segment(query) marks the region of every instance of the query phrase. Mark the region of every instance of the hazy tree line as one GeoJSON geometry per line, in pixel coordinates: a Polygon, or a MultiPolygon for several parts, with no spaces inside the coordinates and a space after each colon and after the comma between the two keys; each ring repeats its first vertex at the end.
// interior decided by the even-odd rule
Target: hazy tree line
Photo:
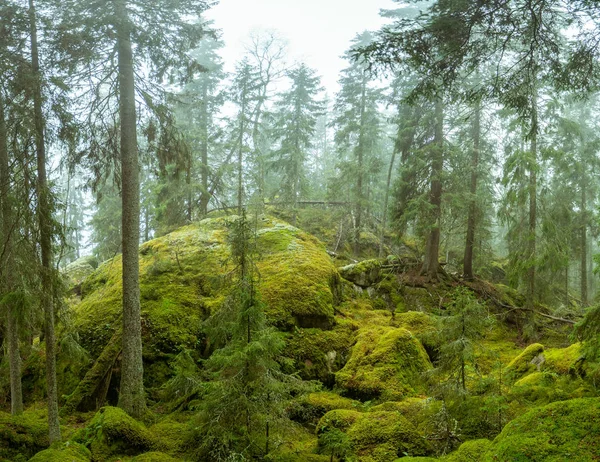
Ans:
{"type": "Polygon", "coordinates": [[[584,308],[593,300],[592,266],[598,229],[598,166],[599,138],[597,29],[592,26],[598,7],[588,1],[528,0],[418,3],[382,13],[391,20],[381,31],[359,33],[347,49],[336,95],[325,95],[316,68],[286,61],[285,44],[273,33],[256,34],[249,41],[247,52],[229,75],[223,68],[218,26],[203,21],[204,1],[78,0],[1,0],[0,5],[0,192],[1,206],[0,274],[5,347],[9,363],[12,413],[22,413],[20,347],[31,333],[41,334],[46,344],[48,398],[51,440],[60,440],[54,366],[54,319],[63,299],[58,267],[79,257],[88,234],[101,261],[123,252],[123,360],[119,405],[137,418],[145,413],[137,252],[139,243],[201,218],[216,208],[241,214],[248,205],[286,209],[295,224],[304,202],[317,201],[345,208],[343,227],[351,230],[352,259],[361,257],[364,239],[376,238],[380,257],[406,243],[423,261],[422,276],[436,281],[452,271],[467,279],[491,276],[495,264],[502,266],[511,285],[524,293],[530,309],[538,302],[567,306],[573,298],[584,308]]]}

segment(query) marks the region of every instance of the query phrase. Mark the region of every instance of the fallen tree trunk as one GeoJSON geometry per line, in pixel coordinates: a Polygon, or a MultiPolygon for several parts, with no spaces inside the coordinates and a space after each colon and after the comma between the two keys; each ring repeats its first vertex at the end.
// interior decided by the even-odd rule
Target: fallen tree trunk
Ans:
{"type": "Polygon", "coordinates": [[[84,411],[97,410],[103,405],[107,395],[112,375],[113,368],[122,350],[122,330],[118,329],[113,335],[104,349],[94,364],[80,382],[75,390],[67,399],[66,403],[61,407],[61,415],[69,415],[76,411],[84,411]]]}

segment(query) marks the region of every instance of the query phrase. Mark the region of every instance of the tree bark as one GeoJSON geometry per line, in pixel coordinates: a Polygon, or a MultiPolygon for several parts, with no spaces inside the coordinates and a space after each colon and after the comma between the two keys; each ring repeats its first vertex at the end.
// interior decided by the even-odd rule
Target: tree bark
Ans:
{"type": "Polygon", "coordinates": [[[54,319],[54,303],[52,239],[52,220],[50,202],[50,191],[48,185],[46,167],[45,124],[42,106],[41,78],[37,37],[36,11],[33,0],[29,0],[29,12],[31,44],[32,69],[34,76],[34,86],[33,90],[35,130],[35,141],[37,160],[37,174],[38,216],[40,231],[40,246],[42,265],[42,305],[44,314],[46,358],[47,405],[48,409],[49,439],[51,444],[61,440],[61,436],[58,415],[57,381],[56,376],[56,353],[54,319]]]}
{"type": "MultiPolygon", "coordinates": [[[[3,283],[1,288],[8,292],[14,290],[13,283],[13,261],[14,255],[12,243],[13,221],[12,205],[10,199],[10,182],[7,133],[3,96],[0,91],[0,200],[2,207],[2,237],[4,241],[0,247],[0,279],[3,283]]],[[[19,327],[17,317],[12,306],[8,306],[6,312],[6,335],[10,376],[11,410],[12,415],[20,415],[23,411],[23,404],[21,374],[21,362],[19,344],[19,327]]]]}
{"type": "Polygon", "coordinates": [[[246,89],[244,87],[241,101],[240,118],[240,132],[238,138],[238,195],[237,202],[238,214],[241,215],[243,207],[243,139],[245,128],[245,124],[246,96],[246,89]]]}
{"type": "Polygon", "coordinates": [[[536,83],[533,83],[531,126],[530,155],[529,178],[529,218],[528,229],[527,252],[528,264],[527,277],[526,306],[532,310],[534,306],[535,291],[536,257],[536,233],[537,211],[537,146],[538,124],[537,92],[536,83]]]}
{"type": "Polygon", "coordinates": [[[118,57],[119,89],[120,141],[122,188],[122,249],[123,305],[123,342],[122,371],[118,406],[135,418],[140,418],[146,411],[143,376],[139,274],[139,258],[138,254],[140,231],[139,214],[140,210],[139,165],[137,142],[135,96],[135,87],[131,38],[131,28],[125,0],[118,0],[116,4],[118,20],[116,24],[118,57]]]}
{"type": "Polygon", "coordinates": [[[471,162],[471,178],[470,193],[471,195],[467,223],[466,244],[463,265],[463,275],[465,280],[473,280],[473,259],[475,236],[477,205],[476,197],[477,191],[478,174],[480,150],[481,120],[481,104],[478,100],[475,107],[473,123],[473,146],[471,162]]]}
{"type": "Polygon", "coordinates": [[[366,99],[366,92],[367,80],[366,71],[363,71],[361,86],[361,93],[359,129],[359,136],[358,145],[356,150],[357,158],[357,172],[356,195],[356,211],[354,235],[354,253],[357,257],[360,252],[360,234],[362,223],[363,191],[364,171],[363,167],[364,161],[364,139],[365,121],[366,99]]]}
{"type": "MultiPolygon", "coordinates": [[[[207,84],[205,83],[203,87],[203,98],[200,117],[201,143],[201,179],[202,189],[200,201],[200,213],[203,217],[207,214],[210,197],[208,179],[209,174],[208,165],[208,110],[207,105],[208,93],[207,84]]],[[[191,209],[190,211],[190,222],[191,220],[191,209]]],[[[190,171],[191,169],[191,160],[190,162],[190,171]]]]}
{"type": "MultiPolygon", "coordinates": [[[[387,178],[385,193],[382,221],[380,238],[379,253],[379,258],[383,257],[384,243],[385,234],[387,222],[388,209],[389,201],[389,194],[393,169],[397,153],[400,149],[400,145],[399,141],[400,135],[399,133],[395,144],[390,161],[387,178]]],[[[400,132],[400,127],[398,131],[400,132]]]]}
{"type": "Polygon", "coordinates": [[[437,279],[439,273],[441,269],[439,262],[440,227],[441,213],[442,187],[441,177],[443,172],[444,149],[443,142],[443,124],[444,110],[442,98],[438,98],[435,103],[435,124],[434,143],[432,156],[431,175],[430,203],[432,210],[430,221],[431,226],[425,250],[425,256],[423,266],[421,273],[432,279],[437,279]]]}
{"type": "Polygon", "coordinates": [[[581,206],[580,204],[581,212],[581,240],[580,244],[581,248],[581,303],[584,307],[588,305],[588,294],[587,253],[587,207],[586,188],[585,179],[582,179],[581,192],[581,206]]]}

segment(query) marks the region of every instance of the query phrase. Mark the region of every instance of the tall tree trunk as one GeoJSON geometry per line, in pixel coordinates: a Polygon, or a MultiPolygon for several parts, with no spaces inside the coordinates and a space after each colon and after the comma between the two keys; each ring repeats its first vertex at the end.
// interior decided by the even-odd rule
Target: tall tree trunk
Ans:
{"type": "Polygon", "coordinates": [[[140,418],[146,410],[143,380],[143,373],[139,273],[139,258],[138,254],[140,231],[139,215],[140,207],[139,173],[136,123],[135,90],[132,48],[130,39],[131,27],[126,6],[125,0],[118,0],[117,5],[117,36],[119,87],[120,142],[122,187],[122,256],[123,300],[123,348],[119,406],[135,418],[140,418]]]}
{"type": "MultiPolygon", "coordinates": [[[[244,93],[242,97],[240,113],[240,131],[238,139],[238,192],[237,204],[238,214],[241,215],[243,207],[243,139],[245,128],[245,120],[246,100],[246,96],[244,93]]],[[[247,91],[244,87],[243,92],[247,91]]]]}
{"type": "Polygon", "coordinates": [[[587,252],[588,248],[587,241],[587,204],[585,179],[582,179],[581,192],[581,203],[580,207],[581,211],[581,240],[580,244],[581,248],[581,302],[582,306],[588,306],[588,295],[587,252]]]}
{"type": "Polygon", "coordinates": [[[537,146],[538,124],[537,90],[535,80],[532,98],[531,132],[530,147],[529,186],[529,212],[527,256],[528,260],[526,300],[526,306],[531,309],[533,308],[535,295],[536,253],[536,233],[537,211],[537,146]]]}
{"type": "Polygon", "coordinates": [[[44,315],[46,356],[46,371],[49,439],[51,444],[61,440],[61,436],[58,415],[57,381],[56,376],[56,354],[54,320],[54,303],[52,239],[52,220],[50,202],[50,192],[47,181],[46,165],[45,126],[42,104],[41,78],[37,37],[36,11],[33,0],[29,0],[29,12],[31,43],[32,69],[34,76],[34,89],[33,93],[35,126],[35,140],[37,160],[37,174],[38,216],[40,231],[40,245],[42,265],[42,303],[44,315]]]}
{"type": "Polygon", "coordinates": [[[380,236],[379,255],[380,258],[383,257],[384,249],[384,241],[387,223],[388,208],[389,202],[389,196],[391,180],[394,165],[396,156],[399,149],[399,144],[400,143],[396,142],[393,149],[388,170],[385,193],[384,202],[381,230],[380,236]]]}
{"type": "Polygon", "coordinates": [[[443,128],[444,108],[442,99],[438,98],[435,103],[435,123],[434,142],[431,169],[431,178],[430,203],[432,210],[430,221],[431,227],[426,245],[424,262],[421,273],[432,279],[436,279],[440,271],[439,256],[442,186],[441,178],[443,171],[444,150],[443,141],[443,128]]]}
{"type": "Polygon", "coordinates": [[[470,193],[471,195],[467,223],[466,244],[463,265],[463,275],[465,280],[473,280],[473,253],[474,249],[477,207],[477,203],[476,199],[477,189],[480,150],[481,120],[481,104],[478,100],[475,107],[472,131],[473,141],[473,146],[471,162],[471,178],[470,193]]]}
{"type": "MultiPolygon", "coordinates": [[[[0,89],[0,195],[2,223],[2,232],[3,242],[0,242],[0,280],[3,284],[0,288],[8,292],[14,290],[13,283],[13,261],[14,255],[12,243],[13,221],[12,205],[10,199],[10,181],[7,134],[3,95],[0,89]]],[[[20,415],[23,411],[23,404],[21,374],[21,362],[19,344],[19,327],[17,317],[12,306],[8,306],[6,312],[6,334],[10,376],[11,408],[12,415],[20,415]]]]}
{"type": "MultiPolygon", "coordinates": [[[[201,141],[201,179],[202,189],[200,201],[200,213],[204,218],[208,211],[208,205],[210,198],[208,179],[209,175],[208,162],[208,110],[207,105],[208,93],[207,84],[204,84],[202,96],[203,96],[200,119],[201,141]]],[[[191,162],[190,164],[190,171],[191,169],[191,162]]]]}
{"type": "Polygon", "coordinates": [[[360,234],[362,223],[363,193],[364,167],[364,132],[365,128],[366,92],[367,82],[366,71],[363,71],[361,86],[361,93],[359,129],[359,137],[357,149],[357,172],[356,195],[356,211],[354,235],[354,253],[357,257],[360,252],[360,234]]]}

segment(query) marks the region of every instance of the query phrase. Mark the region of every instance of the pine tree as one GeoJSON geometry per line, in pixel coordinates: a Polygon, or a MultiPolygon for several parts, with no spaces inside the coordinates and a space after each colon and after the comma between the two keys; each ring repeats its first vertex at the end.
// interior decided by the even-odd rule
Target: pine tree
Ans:
{"type": "MultiPolygon", "coordinates": [[[[350,175],[344,180],[352,183],[352,200],[354,204],[354,235],[353,242],[355,255],[360,253],[360,234],[364,225],[363,220],[363,213],[366,206],[367,178],[366,173],[367,167],[375,154],[376,148],[381,132],[381,124],[378,105],[382,98],[381,91],[373,86],[373,78],[369,72],[365,60],[359,59],[343,70],[339,81],[341,88],[336,96],[334,106],[335,117],[331,124],[336,128],[335,139],[341,159],[347,164],[345,169],[350,175]]],[[[352,43],[356,46],[368,44],[372,38],[371,33],[365,32],[356,36],[352,43]]],[[[348,51],[346,58],[351,61],[351,56],[348,51]]]]}
{"type": "Polygon", "coordinates": [[[312,145],[317,119],[324,107],[316,98],[321,91],[320,80],[313,70],[303,64],[287,73],[291,81],[291,88],[280,95],[276,105],[274,117],[276,121],[273,131],[274,136],[280,146],[273,152],[273,168],[282,172],[281,187],[282,197],[288,202],[293,212],[293,224],[296,225],[296,212],[298,200],[306,188],[306,182],[307,158],[312,145]]]}

